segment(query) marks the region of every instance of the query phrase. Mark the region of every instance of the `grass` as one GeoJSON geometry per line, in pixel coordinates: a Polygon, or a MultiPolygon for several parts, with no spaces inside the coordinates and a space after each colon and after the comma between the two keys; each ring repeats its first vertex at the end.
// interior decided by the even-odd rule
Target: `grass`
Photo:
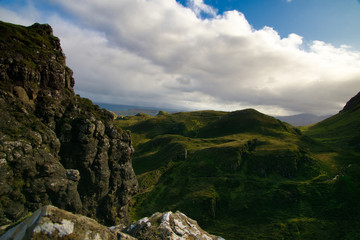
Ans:
{"type": "Polygon", "coordinates": [[[39,31],[38,26],[34,25],[29,27],[25,27],[8,23],[2,22],[0,20],[0,43],[3,42],[7,47],[6,51],[2,51],[1,56],[6,58],[10,58],[14,61],[17,61],[16,64],[21,65],[28,67],[32,69],[36,69],[39,61],[44,61],[41,59],[47,59],[51,58],[46,56],[54,55],[59,61],[65,61],[65,58],[62,53],[58,51],[53,48],[54,44],[52,43],[59,41],[57,37],[47,34],[43,34],[39,31]],[[8,39],[12,39],[14,41],[9,42],[8,39]],[[17,59],[13,59],[15,55],[17,59]]]}
{"type": "MultiPolygon", "coordinates": [[[[350,239],[360,233],[356,227],[358,220],[352,225],[341,211],[346,212],[354,218],[360,208],[351,199],[358,199],[353,195],[358,193],[359,180],[357,170],[359,165],[354,161],[360,157],[355,151],[342,150],[335,144],[331,144],[315,134],[327,132],[323,127],[314,126],[300,130],[254,110],[250,109],[231,113],[211,111],[170,114],[156,116],[142,115],[117,120],[118,126],[131,131],[135,148],[135,154],[133,158],[133,165],[140,184],[140,191],[133,201],[133,205],[130,212],[132,219],[139,219],[158,211],[179,210],[198,221],[205,230],[228,239],[335,239],[343,234],[350,239]],[[348,213],[345,209],[349,209],[355,213],[348,213]],[[348,177],[342,180],[344,174],[348,177]],[[352,163],[351,168],[346,167],[352,163]],[[346,196],[345,200],[340,196],[346,196]]],[[[351,120],[347,120],[350,124],[356,117],[351,120]]]]}
{"type": "Polygon", "coordinates": [[[313,126],[310,126],[304,129],[304,131],[307,135],[320,142],[332,145],[339,148],[355,148],[359,149],[360,131],[360,110],[355,111],[351,112],[348,111],[342,112],[313,126]]]}

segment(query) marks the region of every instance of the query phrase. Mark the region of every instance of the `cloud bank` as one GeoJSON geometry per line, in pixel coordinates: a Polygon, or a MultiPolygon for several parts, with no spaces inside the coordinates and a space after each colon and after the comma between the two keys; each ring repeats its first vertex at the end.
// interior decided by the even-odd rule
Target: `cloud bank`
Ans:
{"type": "Polygon", "coordinates": [[[228,11],[221,15],[217,15],[215,10],[200,0],[190,0],[187,8],[172,0],[132,0],[112,1],[80,0],[76,1],[64,0],[52,0],[51,3],[60,8],[59,12],[46,13],[40,12],[37,17],[22,15],[6,10],[0,8],[2,18],[37,19],[48,22],[53,26],[55,34],[61,38],[62,46],[67,57],[67,63],[75,72],[76,88],[77,92],[96,101],[123,104],[134,104],[150,106],[202,109],[233,110],[252,107],[268,114],[279,115],[305,112],[319,114],[336,113],[353,96],[360,90],[360,52],[353,51],[347,46],[336,47],[321,41],[314,41],[306,45],[300,35],[292,34],[283,39],[273,28],[254,29],[248,22],[243,14],[237,11],[228,11]],[[202,13],[210,17],[202,18],[202,13]]]}

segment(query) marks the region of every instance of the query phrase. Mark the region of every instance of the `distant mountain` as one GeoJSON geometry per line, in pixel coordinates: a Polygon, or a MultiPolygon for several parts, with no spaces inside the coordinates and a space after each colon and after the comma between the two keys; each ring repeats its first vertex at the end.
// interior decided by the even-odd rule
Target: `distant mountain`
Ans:
{"type": "MultiPolygon", "coordinates": [[[[165,111],[169,113],[186,112],[186,110],[182,109],[161,108],[153,107],[149,107],[133,105],[126,105],[116,104],[102,103],[96,102],[94,103],[100,106],[100,107],[113,112],[118,115],[123,116],[133,116],[137,114],[142,113],[147,114],[151,116],[155,116],[161,111],[165,111]]],[[[325,119],[330,117],[331,115],[318,116],[316,115],[303,113],[303,114],[294,115],[288,116],[273,116],[282,121],[290,124],[294,126],[306,126],[314,124],[319,122],[325,119]]]]}
{"type": "Polygon", "coordinates": [[[171,113],[179,112],[184,110],[175,109],[167,108],[147,107],[145,106],[127,105],[116,104],[102,103],[98,103],[98,102],[94,104],[96,104],[100,106],[100,107],[113,112],[118,115],[123,116],[133,116],[140,113],[144,113],[149,115],[151,116],[155,116],[161,111],[165,111],[171,113]]]}
{"type": "MultiPolygon", "coordinates": [[[[131,105],[112,104],[106,103],[98,103],[100,102],[94,103],[105,109],[113,112],[118,115],[123,116],[133,116],[137,114],[142,113],[147,114],[151,116],[155,116],[161,111],[165,111],[169,113],[186,112],[186,110],[182,109],[174,109],[164,108],[150,107],[131,105]]],[[[290,124],[294,126],[306,126],[314,124],[319,122],[325,119],[330,117],[332,115],[316,116],[318,115],[308,114],[304,113],[304,114],[293,115],[289,116],[273,116],[282,121],[290,124]]]]}
{"type": "Polygon", "coordinates": [[[280,120],[288,123],[294,126],[306,126],[314,124],[319,122],[325,119],[330,117],[331,115],[318,116],[316,115],[304,113],[302,114],[300,114],[288,116],[275,116],[276,118],[280,120]]]}

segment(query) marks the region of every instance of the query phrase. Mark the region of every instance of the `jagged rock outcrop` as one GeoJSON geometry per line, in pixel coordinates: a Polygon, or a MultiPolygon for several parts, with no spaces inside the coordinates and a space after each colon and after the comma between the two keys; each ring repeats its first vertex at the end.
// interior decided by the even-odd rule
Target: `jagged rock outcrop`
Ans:
{"type": "Polygon", "coordinates": [[[95,218],[108,225],[128,221],[128,205],[132,194],[136,191],[137,183],[131,163],[131,156],[133,152],[130,135],[113,125],[113,114],[94,105],[88,100],[74,94],[72,71],[65,65],[65,56],[62,51],[59,39],[53,36],[51,27],[47,25],[35,24],[29,27],[24,27],[0,22],[0,184],[0,225],[9,224],[45,205],[50,204],[95,218]]]}
{"type": "Polygon", "coordinates": [[[196,221],[188,217],[184,214],[178,211],[174,213],[170,211],[165,213],[157,213],[153,214],[150,218],[146,217],[132,224],[126,228],[122,230],[124,232],[136,238],[145,240],[156,239],[183,240],[189,239],[198,240],[223,240],[223,238],[216,236],[210,234],[200,228],[196,221]]]}
{"type": "Polygon", "coordinates": [[[360,91],[356,96],[352,97],[346,104],[342,110],[342,111],[339,112],[346,111],[354,111],[360,108],[360,91]]]}

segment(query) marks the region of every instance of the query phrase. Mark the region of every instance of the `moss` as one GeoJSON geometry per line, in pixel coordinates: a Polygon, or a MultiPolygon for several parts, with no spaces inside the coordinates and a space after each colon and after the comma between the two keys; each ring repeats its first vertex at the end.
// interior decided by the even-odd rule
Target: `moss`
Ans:
{"type": "Polygon", "coordinates": [[[25,181],[22,179],[14,179],[13,182],[13,187],[16,189],[20,189],[25,185],[25,181]]]}
{"type": "Polygon", "coordinates": [[[0,32],[2,33],[0,38],[0,42],[2,42],[8,46],[6,51],[2,51],[1,56],[7,58],[15,56],[20,57],[21,63],[17,63],[27,67],[31,69],[36,69],[39,62],[47,56],[54,55],[60,61],[64,61],[64,57],[62,53],[54,49],[54,45],[58,45],[59,39],[47,33],[44,34],[44,32],[35,27],[25,27],[17,25],[6,23],[0,21],[0,32]],[[7,39],[12,39],[11,43],[7,39]]]}

